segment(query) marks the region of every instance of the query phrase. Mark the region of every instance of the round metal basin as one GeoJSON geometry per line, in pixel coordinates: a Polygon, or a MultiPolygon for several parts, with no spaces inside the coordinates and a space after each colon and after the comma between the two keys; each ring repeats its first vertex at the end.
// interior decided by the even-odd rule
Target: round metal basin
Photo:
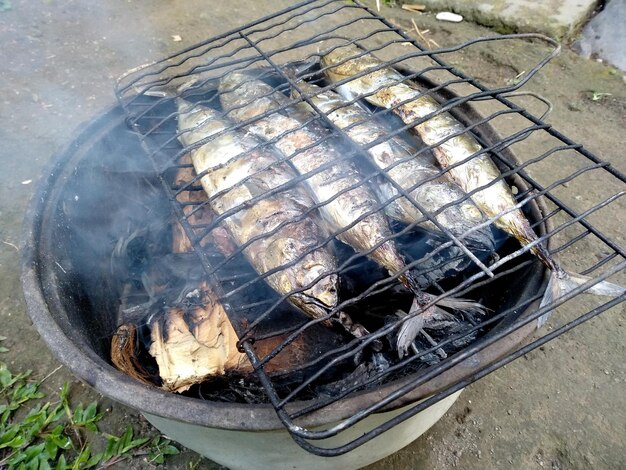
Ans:
{"type": "MultiPolygon", "coordinates": [[[[140,411],[161,431],[186,446],[228,467],[237,468],[357,468],[380,459],[400,449],[421,435],[447,411],[460,392],[452,395],[355,450],[336,458],[317,457],[304,451],[292,440],[269,404],[250,405],[207,401],[174,394],[136,382],[113,367],[110,362],[110,335],[115,329],[115,306],[108,292],[108,259],[114,234],[102,233],[102,243],[98,246],[85,242],[73,228],[77,222],[97,225],[117,216],[123,221],[124,213],[112,209],[121,205],[134,203],[125,199],[124,189],[128,170],[152,172],[146,159],[137,157],[142,151],[138,137],[127,129],[122,109],[113,107],[79,130],[76,138],[56,156],[31,203],[25,218],[22,255],[22,282],[29,315],[37,329],[57,358],[77,376],[101,393],[127,406],[140,411]],[[94,187],[89,176],[107,171],[118,179],[107,187],[94,187]]],[[[352,437],[359,435],[401,412],[403,408],[423,399],[496,360],[523,340],[535,327],[529,324],[412,391],[381,413],[371,415],[349,431],[352,437]]],[[[409,376],[342,400],[301,419],[302,426],[314,427],[336,422],[377,401],[405,383],[409,376]]],[[[537,263],[520,272],[512,303],[535,295],[546,287],[546,271],[537,263]]],[[[514,312],[491,331],[522,316],[537,305],[531,305],[527,310],[514,312]]],[[[542,209],[534,202],[530,210],[537,219],[541,217],[542,209]]],[[[334,447],[347,437],[343,436],[321,444],[334,447]]],[[[483,126],[484,138],[490,138],[490,129],[483,126]]],[[[547,227],[538,225],[537,232],[544,233],[547,227]]],[[[474,119],[468,107],[466,119],[474,119]]],[[[162,208],[152,209],[170,211],[165,203],[162,208]]],[[[294,407],[305,406],[295,402],[294,407]]]]}

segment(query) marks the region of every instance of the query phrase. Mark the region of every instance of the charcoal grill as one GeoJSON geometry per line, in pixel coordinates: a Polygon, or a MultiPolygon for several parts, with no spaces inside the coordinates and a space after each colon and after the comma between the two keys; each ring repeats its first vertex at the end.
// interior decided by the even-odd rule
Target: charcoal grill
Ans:
{"type": "MultiPolygon", "coordinates": [[[[456,47],[428,50],[361,3],[323,0],[301,3],[137,69],[120,78],[116,91],[127,126],[137,134],[143,153],[128,158],[147,158],[171,209],[194,247],[194,252],[220,298],[239,337],[239,348],[247,354],[270,405],[298,445],[316,455],[330,457],[347,453],[506,364],[625,300],[623,296],[598,300],[594,307],[583,310],[571,300],[588,287],[622,271],[626,265],[624,248],[603,234],[602,216],[619,205],[626,176],[515,103],[509,95],[521,87],[559,51],[556,42],[535,33],[476,39],[456,47]],[[367,379],[330,394],[301,401],[301,392],[319,383],[325,372],[338,364],[355,363],[400,327],[401,322],[375,325],[370,335],[349,341],[308,364],[299,386],[287,391],[277,386],[276,378],[266,372],[267,366],[286,346],[321,320],[306,320],[286,330],[277,326],[267,329],[267,322],[287,299],[288,295],[241,305],[236,294],[260,284],[271,272],[237,283],[225,283],[219,274],[243,251],[240,246],[232,256],[217,260],[202,244],[219,225],[220,217],[205,225],[192,222],[193,213],[208,203],[180,198],[184,193],[201,191],[199,176],[190,172],[186,182],[172,176],[191,165],[183,161],[190,149],[183,149],[177,141],[177,114],[172,95],[190,93],[176,89],[193,79],[197,103],[219,108],[215,87],[219,79],[232,70],[252,70],[279,91],[298,90],[298,81],[320,77],[315,62],[320,52],[352,42],[385,60],[384,66],[395,66],[408,79],[420,81],[441,104],[441,112],[451,112],[493,157],[507,183],[517,189],[516,198],[553,255],[582,246],[596,254],[582,272],[594,280],[548,305],[538,308],[547,281],[544,270],[529,253],[529,247],[522,248],[509,239],[499,249],[500,260],[495,261],[476,254],[472,247],[439,225],[444,241],[436,248],[408,264],[418,274],[427,275],[437,255],[454,246],[462,252],[468,268],[459,276],[432,283],[430,289],[442,298],[452,295],[479,297],[494,312],[465,331],[439,341],[384,368],[367,379]],[[515,85],[489,89],[445,62],[442,56],[486,41],[517,40],[545,41],[551,50],[515,85]],[[315,442],[344,433],[372,414],[391,410],[406,406],[401,413],[338,446],[328,448],[315,442]],[[521,348],[518,344],[547,312],[564,305],[568,320],[521,348]],[[428,356],[478,331],[480,339],[432,365],[416,367],[428,356]],[[603,181],[605,196],[584,206],[575,196],[590,181],[603,181]],[[262,358],[255,349],[255,342],[282,333],[289,338],[262,358]],[[547,175],[540,170],[543,163],[565,159],[563,175],[547,175]],[[519,125],[502,138],[491,131],[505,119],[519,125]],[[285,73],[284,65],[297,63],[305,71],[297,78],[285,73]],[[484,117],[468,105],[481,107],[487,103],[495,110],[484,117]],[[336,422],[321,429],[331,414],[336,422]]],[[[288,113],[291,106],[305,100],[316,112],[312,119],[345,145],[347,160],[360,158],[369,146],[357,146],[318,109],[305,92],[277,111],[288,113]]],[[[330,319],[340,307],[355,316],[368,297],[392,293],[400,273],[375,281],[359,294],[343,298],[337,309],[328,311],[330,319]]],[[[361,255],[352,254],[340,269],[340,276],[356,270],[368,261],[361,255]]],[[[264,115],[233,125],[231,129],[243,129],[264,115]]],[[[363,183],[388,174],[379,170],[365,176],[363,183]]],[[[399,125],[388,137],[406,131],[410,125],[399,125]]],[[[404,226],[394,233],[394,239],[413,228],[404,226]]],[[[433,214],[425,213],[424,219],[438,226],[433,214]]],[[[417,154],[433,150],[424,144],[417,154]]],[[[236,411],[237,419],[246,420],[236,411]]]]}

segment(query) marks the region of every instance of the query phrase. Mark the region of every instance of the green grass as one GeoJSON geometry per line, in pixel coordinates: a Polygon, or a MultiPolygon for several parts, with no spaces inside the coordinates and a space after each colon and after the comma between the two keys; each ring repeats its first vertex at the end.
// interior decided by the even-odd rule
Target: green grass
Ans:
{"type": "MultiPolygon", "coordinates": [[[[27,470],[104,469],[114,464],[134,458],[146,458],[150,464],[162,464],[168,455],[178,454],[179,450],[168,440],[159,435],[152,437],[136,437],[130,425],[120,437],[98,431],[98,423],[104,415],[98,411],[98,403],[94,401],[86,406],[82,404],[72,407],[69,400],[69,384],[65,384],[56,398],[46,402],[46,396],[39,390],[41,383],[29,380],[31,371],[19,373],[12,372],[5,363],[0,360],[0,470],[9,469],[27,470]],[[89,443],[99,438],[106,442],[103,451],[95,452],[89,443]]],[[[0,353],[5,353],[9,350],[1,345],[5,338],[0,336],[0,353]]]]}
{"type": "Polygon", "coordinates": [[[593,101],[602,101],[606,98],[612,95],[611,93],[607,93],[593,90],[588,93],[588,95],[589,99],[593,101]]]}

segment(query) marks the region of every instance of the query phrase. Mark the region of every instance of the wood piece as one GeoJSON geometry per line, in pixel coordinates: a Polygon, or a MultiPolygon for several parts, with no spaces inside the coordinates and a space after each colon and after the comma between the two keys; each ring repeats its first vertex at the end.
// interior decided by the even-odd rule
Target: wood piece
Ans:
{"type": "Polygon", "coordinates": [[[420,13],[426,10],[426,5],[420,4],[403,4],[401,8],[407,11],[420,13]]]}
{"type": "Polygon", "coordinates": [[[131,324],[122,324],[113,336],[111,342],[111,359],[116,368],[133,378],[145,384],[152,385],[149,374],[144,370],[136,356],[136,340],[137,334],[136,327],[131,324]]]}
{"type": "Polygon", "coordinates": [[[199,305],[189,309],[175,308],[169,309],[162,318],[155,320],[151,326],[151,344],[149,352],[155,359],[159,367],[159,373],[163,381],[163,388],[171,391],[182,392],[188,389],[193,384],[202,382],[211,376],[222,375],[228,372],[250,373],[253,369],[246,355],[238,351],[237,346],[238,338],[222,306],[215,300],[216,296],[205,282],[200,288],[199,305]]]}

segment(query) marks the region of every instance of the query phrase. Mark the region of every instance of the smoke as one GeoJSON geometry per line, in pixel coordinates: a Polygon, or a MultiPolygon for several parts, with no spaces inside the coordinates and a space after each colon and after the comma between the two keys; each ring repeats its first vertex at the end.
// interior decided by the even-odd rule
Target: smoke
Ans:
{"type": "MultiPolygon", "coordinates": [[[[54,215],[50,258],[56,261],[55,275],[64,294],[64,302],[85,342],[93,345],[102,357],[108,360],[111,337],[121,324],[133,324],[138,330],[144,363],[155,374],[150,357],[146,352],[152,342],[151,325],[162,320],[172,308],[193,308],[190,298],[206,276],[201,259],[193,253],[179,252],[175,238],[183,236],[172,212],[172,202],[137,134],[128,129],[123,112],[118,108],[99,118],[70,148],[79,149],[62,170],[60,192],[54,215]]],[[[275,310],[253,331],[258,338],[270,337],[263,353],[267,353],[291,332],[308,322],[308,318],[287,301],[279,302],[279,296],[262,280],[251,282],[258,276],[241,253],[228,259],[229,253],[209,236],[208,242],[197,246],[214,266],[222,265],[213,279],[222,294],[237,290],[237,295],[228,299],[229,320],[239,335],[269,307],[275,310]]],[[[345,265],[341,277],[339,297],[343,301],[357,296],[388,277],[386,270],[364,257],[354,257],[354,250],[339,242],[333,242],[333,250],[340,266],[345,265]]],[[[390,284],[387,289],[347,308],[346,312],[373,331],[396,320],[395,311],[409,309],[413,295],[400,285],[390,284]]],[[[319,325],[306,330],[294,345],[298,354],[289,351],[294,368],[315,367],[320,355],[352,340],[344,332],[319,325]]],[[[418,265],[416,272],[424,273],[418,278],[425,289],[440,281],[443,289],[452,285],[454,276],[471,274],[471,261],[454,246],[418,265]]],[[[420,260],[447,239],[430,232],[418,229],[407,232],[395,240],[408,261],[420,260]]],[[[156,153],[157,165],[167,162],[182,148],[175,139],[176,122],[172,117],[155,138],[170,142],[167,153],[156,153]]],[[[183,170],[163,172],[164,181],[168,186],[189,184],[195,175],[189,170],[183,170]]],[[[439,341],[451,332],[463,332],[477,319],[468,318],[433,331],[433,337],[439,341]]],[[[172,114],[171,101],[164,100],[144,119],[147,124],[172,114]]],[[[480,291],[476,296],[495,310],[503,297],[480,291]]],[[[297,374],[283,377],[281,384],[299,380],[302,369],[297,374]]],[[[207,198],[198,190],[189,193],[200,203],[207,198]]],[[[383,363],[393,362],[396,358],[379,355],[375,358],[383,363]]],[[[466,342],[456,342],[448,352],[463,348],[466,342]]],[[[214,396],[216,383],[203,391],[209,396],[214,396]]],[[[346,380],[350,380],[352,368],[345,360],[342,365],[349,373],[346,380]]],[[[428,355],[422,359],[430,363],[438,360],[438,356],[428,355]]],[[[400,233],[406,227],[394,222],[393,230],[400,233]]],[[[208,223],[198,211],[195,223],[208,223]]],[[[431,344],[418,339],[417,344],[425,349],[431,344]]],[[[159,98],[145,98],[157,102],[159,98]]],[[[466,341],[476,338],[474,333],[466,341]]],[[[280,354],[273,361],[280,361],[280,354]]]]}

